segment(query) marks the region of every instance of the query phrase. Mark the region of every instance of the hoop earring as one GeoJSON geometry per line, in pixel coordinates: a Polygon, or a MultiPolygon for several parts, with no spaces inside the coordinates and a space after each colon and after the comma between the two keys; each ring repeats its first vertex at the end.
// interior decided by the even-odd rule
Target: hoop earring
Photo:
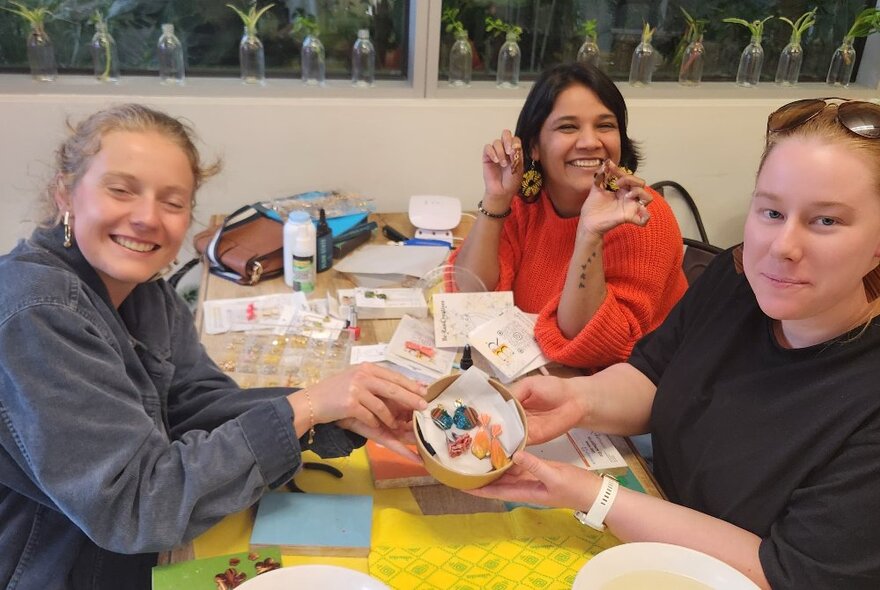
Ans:
{"type": "Polygon", "coordinates": [[[524,173],[521,185],[521,195],[528,201],[532,201],[538,195],[541,190],[543,182],[543,178],[535,160],[532,160],[529,169],[524,173]]]}
{"type": "Polygon", "coordinates": [[[70,248],[72,245],[72,233],[70,223],[70,212],[65,210],[63,217],[64,240],[63,245],[66,248],[70,248]]]}

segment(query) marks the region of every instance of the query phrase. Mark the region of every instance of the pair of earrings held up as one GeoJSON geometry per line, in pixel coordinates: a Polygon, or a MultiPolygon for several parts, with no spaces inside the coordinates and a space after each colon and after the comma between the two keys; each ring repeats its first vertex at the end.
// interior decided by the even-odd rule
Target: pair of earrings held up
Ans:
{"type": "MultiPolygon", "coordinates": [[[[542,187],[543,179],[536,160],[532,160],[528,170],[524,173],[521,184],[521,195],[531,202],[539,193],[542,187]]],[[[620,188],[617,183],[620,177],[604,173],[604,169],[597,175],[595,183],[598,186],[609,191],[616,191],[620,188]]],[[[633,171],[624,166],[619,166],[621,175],[632,175],[633,171]]],[[[514,164],[517,163],[518,150],[514,155],[514,164]]]]}

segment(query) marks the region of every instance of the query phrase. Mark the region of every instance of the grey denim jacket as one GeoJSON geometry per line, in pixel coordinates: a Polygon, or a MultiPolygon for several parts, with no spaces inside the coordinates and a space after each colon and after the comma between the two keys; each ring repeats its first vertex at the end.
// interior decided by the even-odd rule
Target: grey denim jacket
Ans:
{"type": "MultiPolygon", "coordinates": [[[[298,440],[292,425],[292,409],[283,396],[292,390],[279,388],[242,390],[211,361],[198,340],[188,308],[163,280],[139,285],[117,310],[113,307],[101,280],[76,247],[63,249],[61,229],[39,229],[0,260],[0,587],[20,590],[149,588],[154,554],[190,540],[226,516],[253,505],[265,491],[288,481],[300,466],[304,440],[298,440]]],[[[326,457],[343,456],[364,442],[361,437],[326,424],[319,428],[311,449],[326,457]]]]}

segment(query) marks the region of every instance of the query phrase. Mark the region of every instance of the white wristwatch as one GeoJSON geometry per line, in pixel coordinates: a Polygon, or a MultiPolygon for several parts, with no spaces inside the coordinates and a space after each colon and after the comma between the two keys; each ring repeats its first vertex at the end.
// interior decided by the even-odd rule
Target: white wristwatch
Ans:
{"type": "Polygon", "coordinates": [[[608,475],[603,475],[602,485],[598,494],[588,512],[578,511],[574,511],[574,517],[581,523],[599,531],[604,531],[606,527],[604,523],[605,518],[613,503],[618,492],[619,484],[616,479],[608,475]]]}

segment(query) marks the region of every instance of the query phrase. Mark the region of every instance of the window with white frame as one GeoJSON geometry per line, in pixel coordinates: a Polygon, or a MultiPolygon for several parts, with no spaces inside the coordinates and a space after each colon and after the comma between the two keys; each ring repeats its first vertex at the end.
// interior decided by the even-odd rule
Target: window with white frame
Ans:
{"type": "MultiPolygon", "coordinates": [[[[705,51],[703,81],[735,81],[742,50],[750,43],[750,32],[745,26],[724,22],[724,18],[738,18],[749,22],[770,17],[764,24],[762,44],[764,55],[761,81],[773,82],[781,52],[791,39],[792,27],[778,17],[784,17],[794,22],[803,14],[816,8],[815,23],[802,33],[803,62],[799,77],[802,82],[824,81],[833,55],[861,11],[876,4],[873,0],[655,0],[441,0],[445,16],[451,8],[456,19],[468,33],[473,55],[473,80],[495,80],[498,53],[505,40],[496,27],[487,32],[487,19],[500,20],[503,24],[520,28],[521,80],[533,79],[545,68],[560,63],[574,61],[585,38],[584,25],[592,19],[600,54],[600,67],[614,79],[622,81],[629,78],[632,57],[646,24],[653,29],[652,44],[657,53],[653,81],[677,81],[687,32],[686,14],[701,24],[705,51]]],[[[439,76],[442,82],[448,75],[449,52],[454,41],[454,28],[447,17],[441,38],[439,76]]],[[[865,37],[856,38],[856,72],[865,37]]]]}
{"type": "MultiPolygon", "coordinates": [[[[351,50],[359,29],[368,29],[376,51],[376,80],[424,79],[426,63],[410,51],[427,43],[420,36],[440,35],[439,56],[430,58],[437,67],[437,80],[427,80],[426,84],[444,83],[448,76],[449,51],[454,41],[453,31],[440,15],[453,8],[460,27],[467,30],[472,51],[473,81],[493,81],[503,37],[487,30],[487,18],[520,28],[521,79],[527,82],[548,66],[574,60],[584,39],[585,22],[594,21],[601,68],[616,80],[627,81],[632,55],[646,24],[653,29],[652,43],[658,56],[654,63],[653,81],[677,80],[687,28],[685,13],[702,23],[705,51],[704,82],[735,80],[740,56],[750,39],[750,32],[743,26],[723,22],[729,16],[749,21],[772,17],[764,25],[762,81],[773,82],[780,54],[791,36],[791,27],[778,17],[794,20],[815,7],[815,23],[804,31],[802,41],[804,58],[799,80],[806,82],[824,81],[833,54],[862,10],[875,5],[875,0],[589,0],[201,0],[0,0],[0,7],[48,8],[45,30],[51,36],[60,75],[92,73],[89,45],[95,30],[93,19],[97,10],[104,17],[117,44],[122,75],[156,75],[157,67],[156,46],[163,23],[172,23],[185,48],[188,77],[237,77],[239,73],[239,42],[242,36],[243,22],[227,3],[243,9],[272,5],[260,20],[257,29],[264,46],[268,78],[299,78],[302,35],[294,27],[297,17],[310,19],[317,25],[326,53],[326,78],[343,80],[351,76],[351,50]],[[427,22],[412,26],[416,9],[427,22]],[[422,9],[439,4],[440,10],[422,9]]],[[[8,11],[0,11],[0,71],[28,74],[27,40],[31,30],[27,20],[8,11]]],[[[853,76],[859,71],[865,37],[855,40],[856,60],[853,76]]]]}
{"type": "MultiPolygon", "coordinates": [[[[230,0],[18,0],[18,4],[29,8],[46,7],[51,13],[45,20],[45,28],[52,41],[60,75],[71,73],[87,74],[93,71],[89,46],[95,30],[94,21],[97,10],[105,20],[117,46],[122,75],[156,75],[158,68],[156,48],[163,22],[172,24],[185,49],[188,76],[215,76],[236,77],[239,73],[239,43],[243,33],[243,20],[226,4],[232,4],[247,14],[252,5],[258,10],[272,5],[257,22],[257,33],[263,44],[267,77],[300,77],[300,49],[304,34],[293,27],[298,17],[310,19],[318,28],[318,34],[326,50],[326,77],[345,79],[351,75],[351,51],[360,29],[368,29],[376,52],[376,79],[404,79],[407,71],[407,41],[409,34],[409,0],[230,0]]],[[[8,72],[28,72],[27,40],[32,29],[27,20],[8,11],[0,11],[0,68],[8,72]]],[[[8,0],[0,0],[0,6],[15,8],[8,0]]]]}

